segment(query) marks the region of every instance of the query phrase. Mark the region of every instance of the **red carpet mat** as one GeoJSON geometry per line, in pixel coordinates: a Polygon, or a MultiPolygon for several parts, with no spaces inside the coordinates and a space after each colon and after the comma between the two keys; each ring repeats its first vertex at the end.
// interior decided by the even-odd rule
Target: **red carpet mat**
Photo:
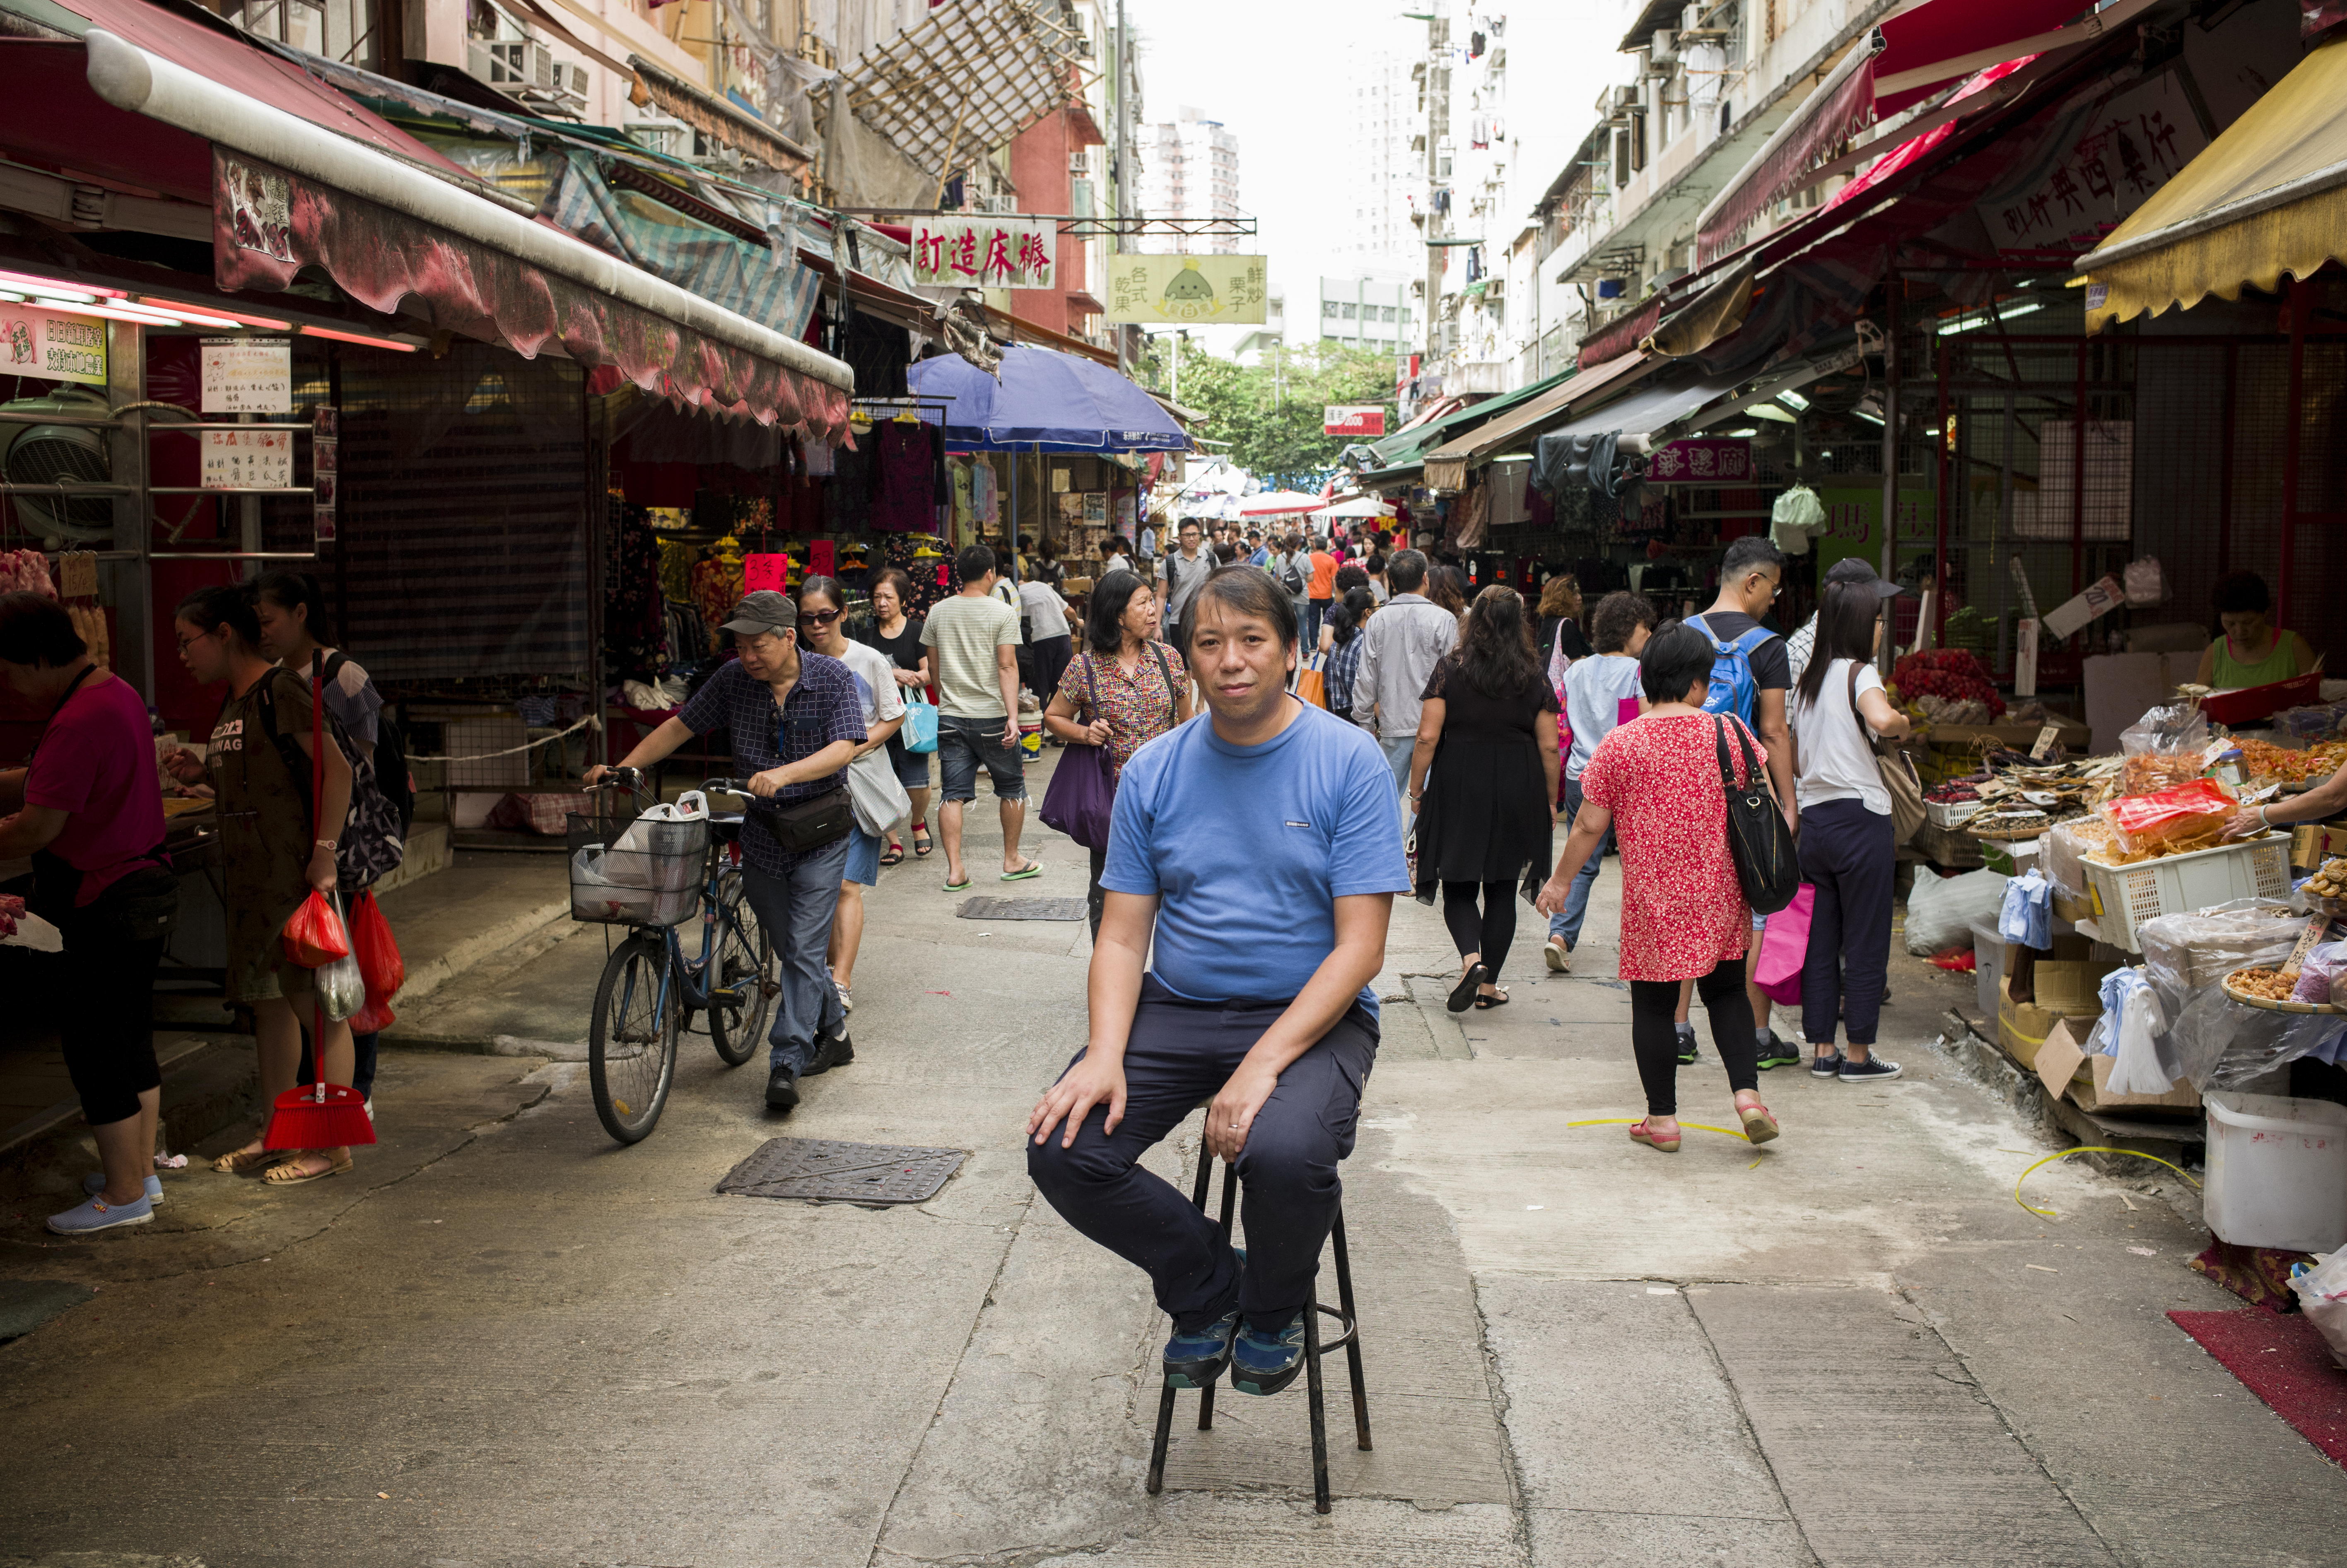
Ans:
{"type": "Polygon", "coordinates": [[[2335,1366],[2320,1331],[2301,1313],[2283,1316],[2257,1307],[2228,1311],[2170,1311],[2168,1316],[2311,1442],[2336,1462],[2347,1466],[2347,1370],[2335,1366]]]}

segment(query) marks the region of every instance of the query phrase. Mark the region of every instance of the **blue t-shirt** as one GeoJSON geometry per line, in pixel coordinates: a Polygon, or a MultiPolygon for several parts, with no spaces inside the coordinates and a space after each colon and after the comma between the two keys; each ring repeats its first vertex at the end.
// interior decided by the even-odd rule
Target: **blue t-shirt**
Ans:
{"type": "MultiPolygon", "coordinates": [[[[1102,886],[1107,891],[1160,897],[1153,973],[1174,992],[1198,1000],[1285,1000],[1296,996],[1334,947],[1334,901],[1337,897],[1410,891],[1389,767],[1371,736],[1317,707],[1305,705],[1298,718],[1268,743],[1243,748],[1216,736],[1210,716],[1202,716],[1145,743],[1126,765],[1118,786],[1102,886]]],[[[1378,1012],[1374,989],[1365,988],[1359,999],[1374,1018],[1378,1012]]]]}

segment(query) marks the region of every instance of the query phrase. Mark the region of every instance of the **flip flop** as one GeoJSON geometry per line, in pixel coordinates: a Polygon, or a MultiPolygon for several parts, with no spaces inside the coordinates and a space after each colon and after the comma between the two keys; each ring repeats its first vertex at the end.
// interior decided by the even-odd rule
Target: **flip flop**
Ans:
{"type": "Polygon", "coordinates": [[[969,890],[971,885],[970,879],[967,876],[958,883],[949,881],[942,885],[942,890],[951,893],[956,893],[969,890]]]}
{"type": "Polygon", "coordinates": [[[1490,978],[1488,969],[1479,962],[1469,967],[1450,992],[1447,1000],[1447,1010],[1453,1013],[1464,1012],[1470,1009],[1481,985],[1488,983],[1490,978]]]}
{"type": "Polygon", "coordinates": [[[1473,1005],[1476,1009],[1481,1010],[1508,1004],[1510,996],[1502,989],[1496,996],[1477,995],[1473,1005]]]}
{"type": "Polygon", "coordinates": [[[887,850],[878,860],[878,865],[883,867],[892,866],[902,863],[905,857],[904,850],[901,845],[892,841],[887,850]]]}
{"type": "Polygon", "coordinates": [[[1024,863],[1020,869],[1001,874],[1000,880],[1007,882],[1028,879],[1040,876],[1044,868],[1040,863],[1030,860],[1024,863]]]}

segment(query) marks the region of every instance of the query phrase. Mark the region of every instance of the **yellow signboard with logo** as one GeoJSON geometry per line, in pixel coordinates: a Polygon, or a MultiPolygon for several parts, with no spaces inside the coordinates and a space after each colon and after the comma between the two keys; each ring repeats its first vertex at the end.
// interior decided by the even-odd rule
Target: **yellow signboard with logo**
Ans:
{"type": "Polygon", "coordinates": [[[1266,322],[1267,259],[1259,255],[1164,255],[1120,253],[1114,256],[1105,275],[1106,322],[1178,324],[1259,323],[1266,322]]]}

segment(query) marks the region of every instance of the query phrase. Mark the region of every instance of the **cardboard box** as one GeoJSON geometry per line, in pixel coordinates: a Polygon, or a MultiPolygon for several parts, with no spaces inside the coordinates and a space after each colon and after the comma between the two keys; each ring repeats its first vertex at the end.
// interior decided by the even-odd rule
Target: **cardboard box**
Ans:
{"type": "Polygon", "coordinates": [[[2048,1093],[2059,1098],[2065,1096],[2087,1112],[2163,1110],[2195,1112],[2201,1104],[2200,1093],[2181,1079],[2167,1093],[2158,1095],[2113,1094],[2107,1087],[2116,1059],[2107,1056],[2085,1054],[2081,1042],[2092,1025],[2075,1030],[2067,1020],[2055,1022],[2037,1052],[2034,1067],[2048,1093]]]}
{"type": "MultiPolygon", "coordinates": [[[[2034,1004],[2057,1014],[2095,1016],[2100,1013],[2099,985],[2102,979],[2122,965],[2117,951],[2080,934],[2056,935],[2052,938],[2052,958],[2040,957],[2035,962],[2033,987],[2034,1004]]],[[[2013,974],[2020,949],[2015,944],[2007,944],[2003,962],[2005,976],[2013,974]]]]}
{"type": "MultiPolygon", "coordinates": [[[[2042,1049],[2058,1026],[2072,1021],[2078,1038],[2083,1038],[2101,1011],[2096,998],[2086,1009],[2065,1012],[2037,1003],[2016,1004],[2012,999],[2009,971],[2000,983],[1999,1040],[2004,1050],[2025,1067],[2035,1068],[2042,1049]]],[[[2010,966],[2014,949],[2008,945],[2005,962],[2010,966]]],[[[2040,962],[2040,971],[2048,966],[2040,962]]]]}
{"type": "Polygon", "coordinates": [[[2071,898],[2057,889],[2053,894],[2051,907],[2055,918],[2074,926],[2082,919],[2092,920],[2096,913],[2090,896],[2075,899],[2071,898]]]}

